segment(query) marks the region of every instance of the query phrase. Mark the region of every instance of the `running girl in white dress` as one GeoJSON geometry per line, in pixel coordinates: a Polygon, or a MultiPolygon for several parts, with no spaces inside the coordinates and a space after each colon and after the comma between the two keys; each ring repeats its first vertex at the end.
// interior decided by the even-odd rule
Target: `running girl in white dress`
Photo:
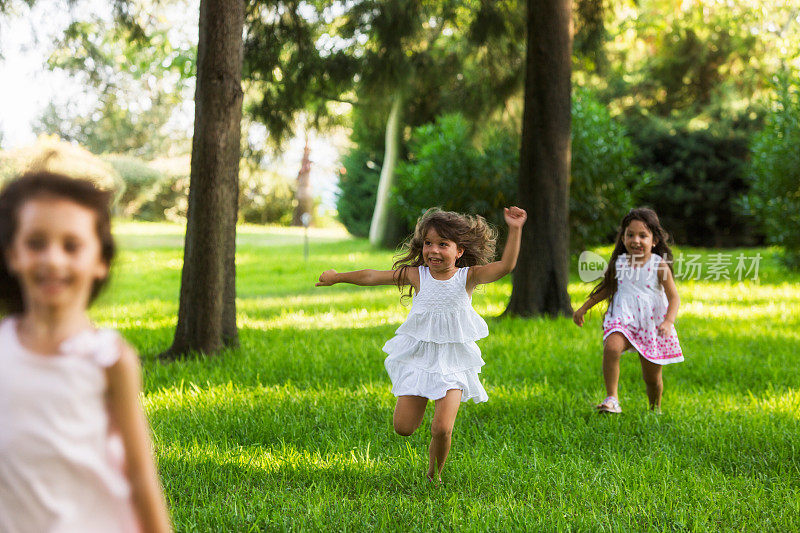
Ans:
{"type": "Polygon", "coordinates": [[[452,431],[460,403],[471,399],[476,403],[486,401],[488,397],[478,377],[483,361],[476,341],[488,335],[487,323],[471,308],[471,295],[476,286],[497,281],[514,269],[519,252],[522,227],[527,217],[525,211],[516,207],[505,208],[504,217],[510,231],[501,260],[493,262],[496,236],[482,217],[430,209],[417,222],[414,234],[404,246],[405,252],[388,271],[367,270],[339,273],[333,270],[323,272],[316,286],[326,286],[344,282],[364,286],[385,285],[410,286],[409,293],[414,295],[410,315],[383,348],[387,355],[385,366],[393,385],[392,393],[398,397],[393,418],[395,432],[405,436],[411,435],[421,424],[429,400],[435,401],[427,475],[430,480],[441,480],[441,472],[450,449],[452,431]]]}
{"type": "Polygon", "coordinates": [[[668,235],[661,225],[655,212],[648,208],[635,208],[623,218],[609,264],[603,279],[592,291],[588,299],[572,316],[578,326],[583,326],[585,313],[599,302],[608,299],[609,305],[603,323],[604,333],[603,372],[608,396],[596,407],[600,412],[621,413],[618,398],[619,363],[622,351],[633,350],[639,353],[643,376],[651,410],[660,411],[663,387],[662,366],[684,360],[674,325],[680,302],[672,271],[672,253],[667,242],[668,235]]]}
{"type": "Polygon", "coordinates": [[[136,354],[115,331],[94,329],[86,310],[107,280],[114,249],[109,216],[110,193],[96,188],[91,182],[40,171],[10,182],[0,193],[0,243],[3,255],[0,265],[0,315],[7,315],[0,323],[0,531],[5,533],[40,532],[162,532],[171,529],[152,454],[148,425],[139,402],[140,372],[136,354]]]}

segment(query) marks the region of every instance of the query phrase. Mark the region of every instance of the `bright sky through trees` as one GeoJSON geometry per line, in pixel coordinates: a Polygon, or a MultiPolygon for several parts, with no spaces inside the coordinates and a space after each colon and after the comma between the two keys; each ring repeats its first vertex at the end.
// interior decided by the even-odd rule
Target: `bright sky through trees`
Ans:
{"type": "MultiPolygon", "coordinates": [[[[0,19],[0,50],[3,56],[0,60],[0,110],[0,131],[2,135],[2,148],[14,148],[32,142],[35,138],[30,125],[55,94],[80,94],[80,88],[63,73],[49,71],[45,67],[54,36],[64,29],[69,22],[67,18],[49,16],[54,10],[52,3],[46,7],[43,2],[32,9],[22,7],[0,19]]],[[[58,9],[67,9],[64,1],[59,1],[58,9]]]]}
{"type": "MultiPolygon", "coordinates": [[[[80,0],[71,6],[66,0],[54,0],[46,2],[38,2],[32,9],[17,3],[0,20],[0,134],[0,149],[13,149],[32,143],[37,139],[32,126],[50,102],[63,106],[75,106],[79,109],[91,109],[96,95],[87,92],[80,80],[72,78],[62,71],[48,69],[46,61],[55,47],[54,43],[73,19],[82,20],[97,17],[112,23],[112,3],[101,0],[80,0]]],[[[323,204],[330,207],[334,205],[340,153],[347,140],[343,134],[336,135],[337,139],[317,136],[313,132],[310,136],[312,165],[311,178],[315,195],[321,196],[323,204]]],[[[199,0],[180,0],[160,8],[167,18],[174,21],[170,39],[177,42],[191,39],[193,44],[197,38],[197,21],[186,13],[196,13],[199,0]]],[[[288,141],[283,157],[269,163],[271,169],[292,180],[299,169],[304,145],[303,132],[298,131],[299,137],[288,141]]],[[[185,103],[172,119],[181,130],[191,135],[194,109],[193,86],[186,94],[185,103]]],[[[265,130],[257,125],[247,134],[251,142],[264,142],[265,130]]]]}

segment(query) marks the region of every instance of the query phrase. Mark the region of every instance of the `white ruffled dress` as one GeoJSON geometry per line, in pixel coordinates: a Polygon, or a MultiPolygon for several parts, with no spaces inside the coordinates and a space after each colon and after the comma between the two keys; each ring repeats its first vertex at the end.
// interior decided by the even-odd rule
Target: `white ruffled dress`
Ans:
{"type": "Polygon", "coordinates": [[[460,268],[449,280],[438,280],[432,277],[427,266],[419,266],[420,291],[414,296],[411,310],[406,320],[396,331],[396,335],[384,344],[383,351],[389,354],[385,360],[385,367],[393,384],[392,392],[396,396],[410,395],[424,397],[435,400],[444,397],[447,391],[453,389],[462,389],[462,403],[471,399],[476,403],[487,401],[488,397],[478,377],[484,362],[476,341],[489,335],[487,324],[472,307],[472,298],[466,291],[466,281],[469,268],[460,268]]]}

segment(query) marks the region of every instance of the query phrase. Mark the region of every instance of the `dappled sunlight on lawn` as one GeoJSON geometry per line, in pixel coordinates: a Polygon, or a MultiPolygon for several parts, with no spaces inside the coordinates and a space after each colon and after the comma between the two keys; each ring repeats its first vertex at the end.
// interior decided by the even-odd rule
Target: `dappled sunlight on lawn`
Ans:
{"type": "Polygon", "coordinates": [[[720,303],[737,303],[737,304],[762,301],[773,301],[779,299],[784,301],[800,303],[800,286],[796,283],[788,283],[785,282],[773,285],[765,285],[754,283],[691,283],[678,285],[678,290],[682,300],[703,301],[712,301],[720,303]]]}
{"type": "MultiPolygon", "coordinates": [[[[229,381],[217,384],[199,384],[189,380],[183,380],[172,385],[147,394],[143,401],[146,409],[154,414],[163,411],[173,413],[182,410],[189,412],[195,409],[222,409],[231,416],[247,417],[245,411],[258,406],[273,410],[283,407],[294,409],[317,405],[323,397],[335,401],[348,399],[354,402],[377,402],[385,407],[392,407],[394,398],[384,383],[364,383],[354,387],[338,387],[334,386],[314,387],[300,387],[292,383],[264,386],[245,386],[229,381]]],[[[308,413],[295,413],[296,417],[308,413]]]]}
{"type": "Polygon", "coordinates": [[[800,303],[789,303],[781,301],[757,305],[745,304],[707,303],[703,301],[683,301],[678,314],[679,321],[688,317],[723,319],[733,319],[737,321],[755,321],[772,320],[784,322],[800,322],[800,303]]]}
{"type": "Polygon", "coordinates": [[[177,313],[172,315],[155,318],[151,318],[145,321],[137,319],[127,319],[123,313],[112,318],[107,322],[98,322],[101,326],[105,324],[109,327],[122,330],[134,329],[139,330],[161,330],[167,328],[173,331],[177,324],[177,313]]]}
{"type": "MultiPolygon", "coordinates": [[[[369,308],[373,309],[377,306],[402,308],[399,294],[396,289],[386,290],[366,289],[359,291],[351,291],[334,293],[322,288],[317,288],[314,292],[296,295],[279,296],[275,297],[247,298],[237,300],[237,310],[244,313],[270,313],[281,310],[306,309],[327,311],[331,309],[369,308]]],[[[410,299],[405,308],[410,310],[410,299]]]]}
{"type": "MultiPolygon", "coordinates": [[[[153,222],[135,222],[115,219],[112,230],[121,250],[129,249],[134,250],[145,248],[183,248],[185,240],[185,223],[153,222]]],[[[306,233],[305,229],[301,227],[265,226],[244,224],[236,227],[237,245],[262,247],[267,246],[299,246],[301,255],[306,233]]],[[[353,241],[352,237],[342,227],[320,228],[308,228],[308,237],[311,244],[316,244],[353,241]]]]}
{"type": "Polygon", "coordinates": [[[370,310],[357,308],[346,311],[335,311],[307,313],[302,309],[294,310],[284,310],[276,316],[266,319],[259,319],[251,318],[247,315],[239,315],[239,326],[262,330],[279,329],[315,330],[358,329],[396,323],[398,326],[404,320],[407,313],[396,310],[370,310]]]}
{"type": "MultiPolygon", "coordinates": [[[[343,311],[332,309],[327,311],[321,310],[309,311],[303,308],[293,309],[274,307],[281,310],[268,318],[256,318],[246,313],[238,313],[238,326],[266,331],[273,329],[317,330],[360,329],[386,325],[398,326],[407,318],[408,310],[399,306],[382,309],[355,307],[343,311]]],[[[475,309],[486,318],[501,314],[505,306],[488,306],[475,309]]]]}
{"type": "Polygon", "coordinates": [[[705,405],[721,415],[735,413],[741,415],[779,415],[800,421],[800,389],[795,388],[781,391],[766,390],[756,395],[745,390],[742,395],[726,394],[716,394],[712,403],[705,405]]]}
{"type": "Polygon", "coordinates": [[[309,474],[327,472],[340,474],[376,475],[380,470],[388,471],[389,465],[385,457],[382,461],[372,457],[369,442],[362,447],[355,447],[347,452],[321,451],[317,449],[302,448],[282,442],[276,447],[265,448],[261,446],[235,447],[224,447],[212,442],[200,442],[196,441],[189,444],[164,443],[159,453],[166,459],[186,460],[188,458],[204,458],[219,466],[226,465],[233,465],[246,469],[249,476],[256,471],[271,474],[301,472],[309,474]]]}
{"type": "Polygon", "coordinates": [[[124,303],[105,303],[90,310],[91,315],[102,325],[107,325],[111,327],[141,327],[149,329],[174,325],[177,321],[178,302],[170,300],[150,299],[146,300],[124,303]]]}

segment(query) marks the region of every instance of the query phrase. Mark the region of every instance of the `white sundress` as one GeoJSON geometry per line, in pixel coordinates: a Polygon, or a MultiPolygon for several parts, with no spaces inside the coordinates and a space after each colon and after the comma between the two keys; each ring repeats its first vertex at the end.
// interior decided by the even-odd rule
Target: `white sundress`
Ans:
{"type": "Polygon", "coordinates": [[[668,305],[666,294],[658,278],[658,267],[663,259],[654,252],[645,264],[635,267],[631,265],[628,254],[623,254],[618,257],[615,265],[616,269],[618,288],[606,313],[603,325],[604,332],[603,341],[613,332],[620,332],[626,337],[636,351],[649,361],[661,365],[679,362],[684,360],[674,325],[666,336],[660,338],[656,328],[665,319],[668,305]]]}
{"type": "Polygon", "coordinates": [[[17,319],[12,317],[0,321],[0,533],[42,532],[129,533],[140,531],[134,510],[129,481],[124,472],[125,466],[124,450],[119,433],[113,429],[106,403],[107,384],[106,369],[116,363],[120,354],[120,336],[112,330],[85,330],[62,343],[58,353],[46,355],[31,352],[20,344],[16,331],[17,319]]]}
{"type": "Polygon", "coordinates": [[[420,290],[413,298],[412,307],[406,320],[396,331],[396,335],[385,343],[383,349],[388,355],[385,360],[385,367],[393,384],[392,392],[396,396],[411,395],[424,397],[435,400],[444,397],[447,391],[453,389],[462,389],[462,403],[471,399],[476,403],[487,401],[488,397],[478,377],[484,363],[480,350],[475,341],[488,336],[488,326],[472,307],[472,300],[465,287],[469,268],[460,268],[449,280],[438,280],[432,277],[427,266],[419,266],[420,290]]]}

